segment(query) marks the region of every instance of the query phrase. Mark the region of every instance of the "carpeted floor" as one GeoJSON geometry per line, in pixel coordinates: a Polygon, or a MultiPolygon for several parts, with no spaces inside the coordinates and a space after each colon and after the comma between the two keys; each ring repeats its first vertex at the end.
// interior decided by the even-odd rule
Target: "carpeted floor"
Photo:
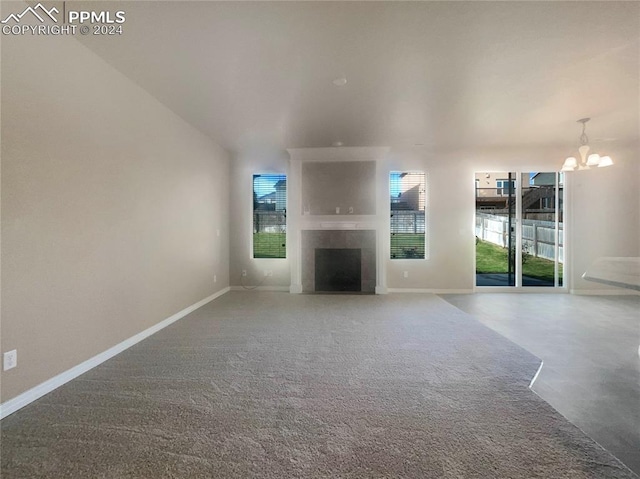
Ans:
{"type": "Polygon", "coordinates": [[[250,477],[273,478],[303,477],[512,478],[633,478],[637,477],[527,388],[540,360],[434,295],[346,296],[232,292],[2,421],[1,478],[81,478],[250,477]]]}

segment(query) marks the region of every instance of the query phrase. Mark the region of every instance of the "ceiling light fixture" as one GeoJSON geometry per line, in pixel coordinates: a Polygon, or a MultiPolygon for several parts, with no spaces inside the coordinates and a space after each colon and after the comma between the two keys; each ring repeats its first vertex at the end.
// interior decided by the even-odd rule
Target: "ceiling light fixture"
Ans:
{"type": "Polygon", "coordinates": [[[577,121],[582,124],[582,133],[579,138],[580,144],[578,151],[580,155],[580,164],[575,157],[570,157],[566,158],[561,171],[587,170],[593,167],[605,167],[613,165],[612,159],[608,156],[601,157],[596,153],[588,154],[590,147],[588,143],[588,138],[585,131],[586,129],[586,124],[591,118],[583,118],[577,121]]]}

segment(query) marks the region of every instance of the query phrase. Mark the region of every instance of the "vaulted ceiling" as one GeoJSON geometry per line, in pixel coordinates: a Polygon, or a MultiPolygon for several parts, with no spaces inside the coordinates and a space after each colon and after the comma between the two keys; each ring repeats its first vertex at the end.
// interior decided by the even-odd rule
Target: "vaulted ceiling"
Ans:
{"type": "MultiPolygon", "coordinates": [[[[588,132],[594,141],[638,142],[640,98],[640,2],[208,2],[115,2],[127,14],[122,37],[86,36],[80,41],[171,109],[228,149],[238,151],[263,142],[280,148],[329,146],[338,141],[348,146],[423,146],[436,150],[455,148],[573,145],[579,134],[578,118],[592,117],[588,132]],[[331,81],[345,77],[348,83],[337,87],[331,81]]],[[[91,2],[91,9],[99,8],[99,2],[91,2]]],[[[113,11],[113,2],[103,6],[113,11]]]]}

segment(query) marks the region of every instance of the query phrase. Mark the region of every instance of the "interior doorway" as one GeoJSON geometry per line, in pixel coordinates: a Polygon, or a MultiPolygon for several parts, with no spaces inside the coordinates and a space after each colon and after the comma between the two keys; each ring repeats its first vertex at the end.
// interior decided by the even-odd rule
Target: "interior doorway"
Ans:
{"type": "Polygon", "coordinates": [[[564,215],[563,174],[556,172],[513,172],[483,172],[475,174],[475,195],[476,207],[475,224],[476,246],[476,287],[506,287],[510,288],[553,287],[563,287],[564,241],[564,215]]]}

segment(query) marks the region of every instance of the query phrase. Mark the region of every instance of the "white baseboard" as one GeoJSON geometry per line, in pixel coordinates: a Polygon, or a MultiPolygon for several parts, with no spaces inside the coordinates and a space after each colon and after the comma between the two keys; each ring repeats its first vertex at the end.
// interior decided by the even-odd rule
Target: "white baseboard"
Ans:
{"type": "Polygon", "coordinates": [[[290,292],[290,287],[286,286],[248,286],[244,287],[240,286],[231,286],[230,289],[232,291],[263,291],[286,292],[290,292]]]}
{"type": "Polygon", "coordinates": [[[576,295],[585,295],[608,296],[619,296],[640,295],[640,291],[622,289],[618,289],[612,290],[613,289],[591,290],[584,290],[580,289],[576,290],[572,289],[569,293],[576,295]]]}
{"type": "Polygon", "coordinates": [[[469,294],[473,293],[473,289],[433,289],[411,288],[389,288],[388,291],[390,293],[413,293],[446,294],[469,294]]]}
{"type": "Polygon", "coordinates": [[[129,338],[101,353],[87,360],[9,400],[0,405],[0,419],[4,418],[84,373],[95,367],[173,323],[206,304],[228,292],[231,288],[227,287],[188,307],[147,329],[129,338]]]}

